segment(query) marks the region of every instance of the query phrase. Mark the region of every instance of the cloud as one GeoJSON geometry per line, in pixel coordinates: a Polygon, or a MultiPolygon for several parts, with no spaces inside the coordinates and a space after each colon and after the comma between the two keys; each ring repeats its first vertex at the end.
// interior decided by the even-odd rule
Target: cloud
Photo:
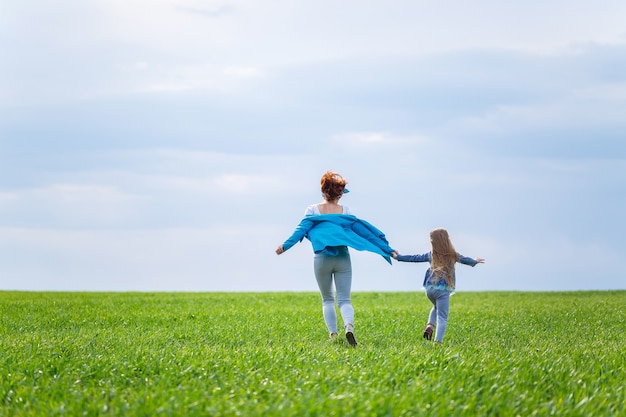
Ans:
{"type": "Polygon", "coordinates": [[[620,125],[625,124],[621,116],[626,110],[625,100],[621,99],[619,91],[624,87],[620,84],[609,88],[614,90],[608,96],[606,85],[587,87],[580,91],[575,91],[556,96],[551,101],[520,105],[501,105],[483,115],[461,119],[462,128],[469,128],[484,132],[496,133],[521,132],[566,126],[574,129],[587,126],[610,125],[620,125]]]}
{"type": "Polygon", "coordinates": [[[3,217],[3,224],[38,226],[45,224],[58,225],[62,227],[84,227],[88,225],[107,226],[114,226],[129,219],[135,219],[137,214],[134,209],[141,200],[142,196],[125,192],[113,186],[106,186],[94,184],[82,184],[61,183],[48,185],[40,188],[24,188],[10,193],[10,199],[0,199],[0,212],[3,217]]]}
{"type": "Polygon", "coordinates": [[[198,15],[210,18],[217,18],[235,12],[235,8],[231,6],[227,5],[221,5],[217,9],[211,10],[203,8],[189,7],[181,6],[177,6],[176,9],[182,12],[198,15]]]}
{"type": "Polygon", "coordinates": [[[154,94],[189,94],[193,93],[208,94],[228,94],[235,93],[248,86],[248,83],[265,77],[264,71],[259,68],[250,66],[217,65],[210,62],[187,65],[166,65],[156,62],[143,61],[139,62],[122,63],[116,67],[120,76],[93,93],[98,98],[123,95],[154,94]]]}
{"type": "Polygon", "coordinates": [[[235,174],[224,174],[214,179],[213,182],[219,188],[221,192],[228,194],[233,193],[242,194],[255,193],[253,194],[268,192],[275,193],[276,191],[284,188],[280,178],[276,176],[239,175],[235,174]]]}
{"type": "Polygon", "coordinates": [[[0,204],[4,201],[10,201],[18,199],[18,193],[12,192],[0,192],[0,204]]]}
{"type": "MultiPolygon", "coordinates": [[[[174,1],[157,1],[57,2],[53,8],[35,10],[18,2],[2,9],[6,20],[0,38],[8,63],[3,67],[0,88],[6,106],[81,100],[111,92],[117,94],[190,92],[201,91],[207,93],[227,91],[240,85],[224,75],[231,68],[246,69],[235,73],[254,79],[261,74],[274,74],[289,68],[299,68],[332,62],[369,59],[373,62],[393,62],[405,57],[432,57],[469,51],[552,51],[579,44],[619,45],[624,43],[623,3],[612,1],[592,10],[581,5],[533,4],[526,9],[513,12],[508,7],[492,1],[482,1],[469,6],[459,2],[454,7],[418,2],[393,1],[385,5],[350,2],[332,5],[333,13],[329,15],[326,7],[306,3],[280,4],[279,13],[266,4],[250,1],[237,1],[209,7],[191,1],[183,5],[174,1]],[[139,61],[148,65],[138,74],[118,69],[131,67],[139,61]],[[371,16],[377,16],[375,31],[371,26],[371,16]],[[528,31],[528,21],[533,21],[533,31],[528,31]],[[211,25],[198,17],[211,18],[211,25]]],[[[396,65],[395,70],[403,72],[402,67],[396,65]]]]}
{"type": "MultiPolygon", "coordinates": [[[[300,184],[314,184],[318,179],[310,180],[311,171],[316,176],[323,170],[310,156],[278,155],[241,155],[179,149],[155,149],[86,154],[82,154],[81,167],[77,169],[64,161],[53,169],[54,174],[38,179],[37,187],[13,185],[14,190],[0,193],[0,224],[39,227],[47,224],[62,228],[134,228],[206,226],[230,219],[241,218],[242,210],[253,210],[258,214],[267,214],[278,200],[315,194],[315,185],[309,190],[300,184]]],[[[298,206],[298,212],[304,209],[298,206]]]]}
{"type": "Polygon", "coordinates": [[[389,147],[396,148],[402,146],[415,146],[432,144],[432,139],[422,135],[417,134],[411,135],[401,135],[390,132],[348,132],[346,133],[340,133],[332,135],[330,139],[332,143],[350,149],[356,149],[360,150],[369,149],[379,149],[389,147]]]}
{"type": "Polygon", "coordinates": [[[258,78],[263,76],[263,72],[259,68],[251,67],[239,67],[232,66],[224,68],[223,72],[227,75],[231,75],[236,77],[247,78],[258,78]]]}
{"type": "Polygon", "coordinates": [[[626,82],[616,82],[612,83],[604,83],[582,88],[574,92],[576,98],[582,100],[603,101],[614,102],[621,106],[621,105],[626,99],[626,82]]]}
{"type": "MultiPolygon", "coordinates": [[[[248,271],[247,265],[256,265],[257,272],[263,269],[270,270],[276,259],[274,241],[267,240],[276,234],[269,225],[252,225],[223,224],[215,227],[199,228],[172,228],[141,230],[77,230],[26,228],[0,228],[0,249],[4,255],[1,267],[3,279],[2,289],[97,291],[235,291],[298,290],[315,288],[312,279],[304,287],[284,269],[285,275],[276,279],[268,280],[248,271]],[[246,253],[246,262],[236,262],[240,253],[246,253]]],[[[290,265],[290,260],[285,260],[284,266],[290,265]]]]}
{"type": "Polygon", "coordinates": [[[33,190],[34,195],[51,195],[57,200],[69,203],[84,201],[95,201],[97,202],[107,200],[107,201],[128,199],[134,197],[119,191],[116,187],[86,184],[53,184],[45,188],[33,190]]]}
{"type": "MultiPolygon", "coordinates": [[[[276,175],[261,175],[259,174],[251,175],[231,173],[225,173],[217,175],[204,177],[161,175],[155,175],[143,176],[138,180],[145,186],[153,191],[157,190],[190,194],[218,195],[224,198],[236,196],[254,196],[262,194],[271,195],[278,195],[285,192],[288,186],[276,175]]],[[[134,179],[131,174],[128,179],[134,179]]]]}

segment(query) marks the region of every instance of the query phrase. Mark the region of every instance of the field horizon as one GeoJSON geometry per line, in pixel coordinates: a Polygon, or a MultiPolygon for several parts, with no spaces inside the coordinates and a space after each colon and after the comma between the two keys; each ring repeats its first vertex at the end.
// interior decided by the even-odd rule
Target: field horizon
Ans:
{"type": "Polygon", "coordinates": [[[323,321],[319,293],[310,292],[134,292],[0,291],[0,416],[122,415],[239,416],[413,416],[420,415],[463,416],[624,415],[626,400],[624,390],[626,346],[623,333],[626,328],[626,290],[599,291],[530,292],[519,291],[458,292],[451,299],[450,317],[444,343],[437,345],[421,337],[430,306],[423,292],[353,292],[358,346],[352,349],[344,340],[330,341],[323,321]]]}

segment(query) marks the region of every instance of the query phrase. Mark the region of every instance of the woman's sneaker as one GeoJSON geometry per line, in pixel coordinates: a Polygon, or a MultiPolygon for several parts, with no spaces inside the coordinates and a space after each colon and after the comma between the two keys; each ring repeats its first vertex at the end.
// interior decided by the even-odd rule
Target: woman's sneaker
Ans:
{"type": "Polygon", "coordinates": [[[433,326],[434,325],[431,324],[427,325],[424,331],[423,336],[425,339],[430,340],[432,339],[433,331],[433,326]]]}

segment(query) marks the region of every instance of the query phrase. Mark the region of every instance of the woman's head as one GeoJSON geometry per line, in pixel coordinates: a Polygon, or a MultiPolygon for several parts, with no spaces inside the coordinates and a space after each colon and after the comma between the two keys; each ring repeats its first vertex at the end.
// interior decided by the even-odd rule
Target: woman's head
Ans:
{"type": "Polygon", "coordinates": [[[430,238],[432,249],[432,262],[431,267],[433,274],[436,278],[444,277],[448,285],[454,286],[454,274],[455,264],[457,260],[457,253],[449,237],[447,230],[440,228],[430,231],[430,238]]]}
{"type": "Polygon", "coordinates": [[[328,201],[337,200],[343,195],[347,180],[340,175],[329,170],[322,177],[320,182],[321,184],[321,191],[324,197],[328,201]]]}

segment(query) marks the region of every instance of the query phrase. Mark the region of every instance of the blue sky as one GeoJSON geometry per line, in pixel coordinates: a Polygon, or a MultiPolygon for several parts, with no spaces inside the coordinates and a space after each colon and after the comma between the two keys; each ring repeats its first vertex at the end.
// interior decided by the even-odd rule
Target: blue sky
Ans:
{"type": "MultiPolygon", "coordinates": [[[[617,0],[592,5],[585,1],[527,2],[522,6],[494,1],[458,2],[390,1],[386,2],[186,1],[62,1],[44,3],[28,0],[3,4],[0,16],[0,43],[5,57],[0,64],[0,290],[152,291],[316,291],[310,243],[303,242],[278,258],[273,249],[290,235],[308,205],[320,201],[319,178],[329,168],[347,177],[351,193],[342,200],[355,214],[378,226],[401,254],[428,252],[428,231],[445,226],[461,254],[487,259],[475,268],[459,266],[458,291],[625,289],[626,127],[626,3],[617,0]]],[[[354,291],[419,291],[426,265],[395,263],[391,267],[377,255],[353,251],[354,291]]]]}

